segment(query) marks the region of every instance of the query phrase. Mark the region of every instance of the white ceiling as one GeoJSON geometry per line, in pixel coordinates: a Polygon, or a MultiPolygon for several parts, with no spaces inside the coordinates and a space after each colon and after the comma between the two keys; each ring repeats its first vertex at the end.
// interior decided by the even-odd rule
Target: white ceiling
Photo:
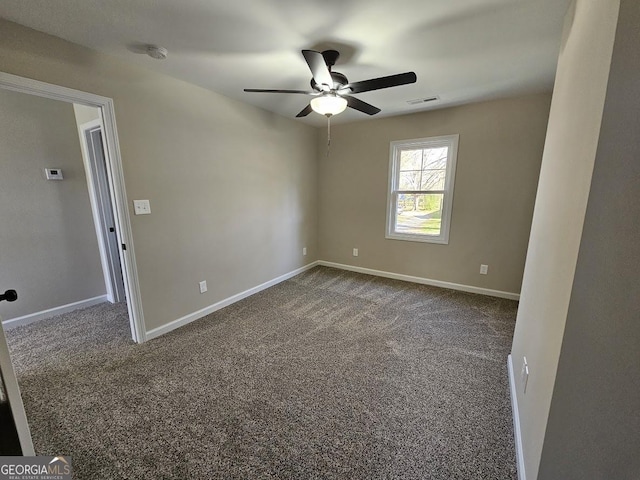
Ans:
{"type": "MultiPolygon", "coordinates": [[[[308,89],[311,75],[300,51],[306,48],[321,50],[325,46],[334,47],[343,54],[334,70],[344,73],[352,82],[409,71],[415,71],[419,80],[415,84],[359,94],[358,98],[383,109],[377,116],[397,115],[486,99],[551,90],[553,83],[563,21],[570,0],[149,0],[1,0],[0,8],[1,17],[184,80],[288,117],[293,117],[308,103],[309,97],[299,95],[244,93],[244,88],[308,89]],[[160,62],[137,52],[141,44],[157,44],[169,49],[168,59],[160,62]],[[439,96],[438,102],[411,106],[406,101],[433,96],[439,96]]],[[[349,109],[335,118],[335,122],[364,120],[368,115],[349,109]]],[[[300,121],[321,126],[327,120],[314,113],[300,121]]]]}

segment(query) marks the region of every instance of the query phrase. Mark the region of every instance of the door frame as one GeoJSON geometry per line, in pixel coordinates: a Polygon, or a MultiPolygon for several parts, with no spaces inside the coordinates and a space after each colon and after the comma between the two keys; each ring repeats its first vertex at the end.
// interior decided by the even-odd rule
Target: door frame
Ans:
{"type": "MultiPolygon", "coordinates": [[[[98,193],[94,175],[98,177],[106,177],[106,183],[109,184],[108,171],[94,165],[86,135],[90,132],[97,130],[101,132],[101,136],[103,151],[106,152],[106,146],[104,140],[104,129],[102,119],[97,119],[78,125],[78,129],[91,205],[98,243],[108,299],[111,303],[117,303],[126,300],[122,287],[118,288],[120,280],[111,266],[114,261],[110,252],[112,252],[110,242],[118,242],[117,237],[109,236],[105,240],[105,231],[109,226],[104,223],[104,205],[101,197],[98,193]]],[[[111,202],[111,210],[116,211],[113,202],[113,196],[109,195],[111,202]]],[[[118,253],[120,250],[119,244],[117,245],[118,253]]]]}
{"type": "Polygon", "coordinates": [[[120,246],[120,259],[122,271],[125,282],[125,287],[132,339],[138,343],[146,342],[146,331],[144,321],[131,224],[125,187],[124,176],[118,138],[113,99],[97,95],[6,73],[0,71],[0,88],[56,100],[99,108],[102,114],[103,138],[105,149],[105,157],[116,226],[116,233],[120,246]]]}
{"type": "Polygon", "coordinates": [[[6,342],[6,338],[0,322],[0,382],[4,384],[7,398],[12,415],[21,450],[23,456],[34,456],[35,452],[30,430],[18,384],[12,364],[8,347],[6,342]]]}

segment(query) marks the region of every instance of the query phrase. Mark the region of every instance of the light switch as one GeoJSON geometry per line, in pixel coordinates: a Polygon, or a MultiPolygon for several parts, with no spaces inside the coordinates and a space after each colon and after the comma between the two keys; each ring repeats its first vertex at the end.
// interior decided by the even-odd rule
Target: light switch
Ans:
{"type": "Polygon", "coordinates": [[[149,200],[135,200],[133,201],[134,205],[134,211],[135,215],[142,215],[149,214],[151,213],[150,204],[149,200]]]}

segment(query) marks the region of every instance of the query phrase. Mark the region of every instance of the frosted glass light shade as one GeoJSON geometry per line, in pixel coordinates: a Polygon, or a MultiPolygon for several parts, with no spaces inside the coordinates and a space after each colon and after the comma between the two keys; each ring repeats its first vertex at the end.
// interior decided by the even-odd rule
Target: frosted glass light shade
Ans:
{"type": "Polygon", "coordinates": [[[312,99],[310,103],[312,109],[316,112],[323,115],[335,115],[344,111],[347,106],[347,101],[345,98],[335,95],[322,95],[312,99]]]}

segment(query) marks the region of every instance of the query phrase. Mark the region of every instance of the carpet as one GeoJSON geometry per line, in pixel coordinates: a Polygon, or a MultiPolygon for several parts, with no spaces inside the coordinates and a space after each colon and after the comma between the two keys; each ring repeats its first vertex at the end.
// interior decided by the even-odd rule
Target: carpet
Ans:
{"type": "Polygon", "coordinates": [[[126,306],[102,304],[6,332],[38,455],[72,455],[75,479],[227,479],[516,479],[516,470],[506,366],[516,315],[516,302],[321,267],[317,267],[141,346],[130,341],[126,306]]]}

